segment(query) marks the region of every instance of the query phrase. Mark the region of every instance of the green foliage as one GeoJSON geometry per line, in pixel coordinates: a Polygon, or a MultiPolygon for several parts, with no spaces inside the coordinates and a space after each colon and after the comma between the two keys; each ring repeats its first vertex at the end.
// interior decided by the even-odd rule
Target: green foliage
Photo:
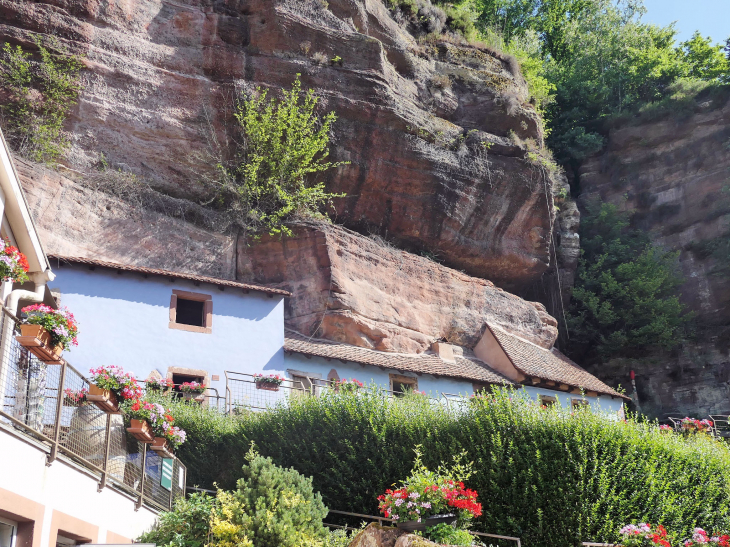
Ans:
{"type": "Polygon", "coordinates": [[[730,82],[730,61],[725,54],[724,47],[719,44],[713,45],[710,37],[703,38],[697,30],[690,39],[681,43],[678,49],[686,67],[684,76],[704,80],[720,79],[730,82]]]}
{"type": "Polygon", "coordinates": [[[724,48],[697,33],[689,40],[676,46],[674,26],[661,27],[640,21],[645,11],[641,0],[462,0],[455,5],[476,14],[476,26],[483,39],[503,51],[510,52],[518,58],[535,104],[544,111],[550,133],[548,142],[561,163],[579,164],[585,157],[601,149],[607,129],[605,121],[623,113],[663,99],[668,87],[680,77],[716,82],[730,82],[729,45],[724,48]]]}
{"type": "Polygon", "coordinates": [[[38,51],[37,57],[5,42],[0,53],[0,87],[8,96],[0,106],[3,130],[12,148],[22,155],[34,161],[52,162],[62,155],[68,145],[68,140],[63,130],[63,124],[77,101],[81,87],[78,76],[82,65],[79,59],[60,50],[55,40],[50,43],[57,54],[46,48],[38,37],[36,44],[38,51]]]}
{"type": "Polygon", "coordinates": [[[424,464],[434,469],[464,449],[476,472],[465,485],[478,491],[485,513],[473,523],[477,531],[522,537],[523,545],[559,547],[571,547],[583,541],[618,541],[618,529],[626,522],[659,522],[686,538],[695,525],[720,530],[730,526],[730,449],[702,435],[687,437],[660,434],[655,426],[631,419],[625,424],[586,411],[571,413],[554,408],[543,410],[507,394],[480,400],[454,411],[413,396],[390,400],[370,390],[362,390],[355,396],[328,395],[291,400],[288,407],[230,418],[199,418],[195,416],[216,413],[197,408],[177,418],[190,435],[178,454],[189,469],[189,483],[210,487],[216,480],[231,488],[231,470],[239,470],[250,441],[280,466],[292,466],[305,476],[312,476],[314,489],[321,491],[324,502],[333,509],[377,515],[377,496],[411,471],[414,447],[421,444],[424,464]],[[211,429],[201,433],[198,424],[207,423],[211,429]]]}
{"type": "Polygon", "coordinates": [[[162,513],[154,528],[141,536],[139,540],[167,547],[298,547],[337,547],[346,543],[347,534],[328,534],[321,521],[327,514],[319,493],[315,495],[312,488],[312,480],[304,477],[293,469],[285,469],[274,465],[270,458],[265,458],[256,453],[252,446],[245,457],[246,462],[242,469],[242,478],[238,480],[236,491],[218,490],[216,498],[201,494],[194,494],[185,499],[181,498],[176,501],[173,511],[162,513]]]}
{"type": "Polygon", "coordinates": [[[316,113],[318,98],[312,89],[303,94],[298,75],[290,90],[284,92],[281,100],[269,99],[267,91],[258,88],[253,96],[241,99],[236,105],[234,115],[242,137],[231,162],[219,161],[217,167],[218,175],[213,182],[218,198],[218,203],[234,215],[243,229],[272,234],[291,234],[284,223],[297,215],[322,217],[321,208],[330,203],[332,198],[344,195],[327,193],[322,182],[313,182],[313,177],[348,162],[327,162],[331,128],[336,119],[335,112],[330,112],[322,118],[316,113]]]}
{"type": "Polygon", "coordinates": [[[312,479],[303,476],[294,469],[285,469],[274,464],[271,458],[265,458],[256,453],[252,447],[246,455],[247,464],[243,468],[243,476],[238,482],[233,497],[240,505],[241,511],[236,513],[230,521],[243,526],[256,547],[299,547],[305,543],[305,539],[312,542],[326,537],[326,531],[322,525],[322,520],[328,512],[324,505],[320,494],[313,494],[312,479]]]}
{"type": "Polygon", "coordinates": [[[453,526],[444,523],[431,527],[427,528],[424,535],[430,540],[436,543],[444,545],[464,547],[471,547],[474,543],[474,537],[466,530],[454,528],[453,526]]]}
{"type": "Polygon", "coordinates": [[[159,519],[151,530],[143,534],[138,541],[142,543],[152,543],[160,547],[203,547],[209,543],[210,521],[211,515],[219,511],[220,505],[217,499],[202,493],[195,493],[185,498],[178,498],[175,502],[173,511],[161,513],[159,519]]]}
{"type": "Polygon", "coordinates": [[[581,258],[579,262],[568,321],[572,354],[582,353],[582,357],[599,355],[606,358],[617,356],[636,355],[636,351],[654,347],[671,349],[681,342],[683,326],[688,318],[678,298],[676,289],[683,281],[676,271],[677,254],[665,252],[651,245],[647,236],[643,231],[631,228],[628,215],[620,213],[615,205],[594,203],[589,205],[581,220],[581,258]]]}

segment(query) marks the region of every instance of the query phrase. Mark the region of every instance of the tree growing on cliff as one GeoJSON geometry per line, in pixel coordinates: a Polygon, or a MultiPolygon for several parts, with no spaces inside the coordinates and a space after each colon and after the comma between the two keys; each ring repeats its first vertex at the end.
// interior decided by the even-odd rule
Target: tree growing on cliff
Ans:
{"type": "Polygon", "coordinates": [[[236,102],[233,113],[239,135],[234,141],[231,160],[218,162],[214,184],[217,203],[235,218],[238,225],[248,232],[259,233],[265,232],[272,235],[291,234],[285,223],[296,216],[323,217],[322,210],[332,199],[344,195],[325,192],[324,183],[316,180],[317,175],[349,162],[328,162],[331,128],[336,119],[335,112],[330,112],[321,118],[317,112],[318,97],[311,88],[303,94],[298,74],[290,90],[284,90],[281,99],[269,98],[267,91],[258,87],[255,93],[236,102]]]}
{"type": "Polygon", "coordinates": [[[77,101],[81,87],[78,76],[82,64],[78,58],[61,50],[55,40],[51,41],[53,52],[42,44],[41,39],[36,39],[37,57],[23,51],[20,46],[13,47],[6,42],[0,52],[0,87],[5,95],[0,103],[3,130],[12,148],[21,155],[33,160],[50,162],[56,160],[68,146],[68,140],[63,130],[63,124],[77,101]]]}
{"type": "Polygon", "coordinates": [[[591,203],[581,221],[581,253],[568,320],[571,353],[582,360],[593,357],[608,358],[631,355],[652,348],[671,349],[681,343],[683,328],[689,317],[677,296],[677,289],[682,280],[677,271],[677,254],[664,251],[652,245],[644,232],[630,226],[630,217],[610,203],[591,203]]]}

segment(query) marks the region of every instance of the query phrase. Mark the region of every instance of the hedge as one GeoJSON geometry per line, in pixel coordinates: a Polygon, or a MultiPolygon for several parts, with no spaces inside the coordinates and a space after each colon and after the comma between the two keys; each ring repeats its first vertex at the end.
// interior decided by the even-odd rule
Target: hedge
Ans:
{"type": "Polygon", "coordinates": [[[474,524],[477,531],[521,537],[525,546],[574,546],[583,541],[615,542],[622,524],[636,522],[662,523],[681,537],[688,537],[696,525],[711,530],[728,530],[730,522],[730,453],[726,444],[702,435],[687,437],[659,432],[656,425],[633,419],[620,423],[586,410],[566,411],[555,408],[544,410],[508,393],[496,393],[494,397],[470,402],[451,409],[416,394],[392,401],[377,393],[365,390],[355,395],[328,394],[321,397],[292,400],[289,406],[231,418],[186,404],[175,404],[177,420],[190,436],[178,455],[188,468],[188,484],[212,489],[214,482],[224,488],[234,488],[251,442],[274,462],[313,477],[315,490],[319,490],[328,508],[377,515],[377,495],[406,476],[412,465],[415,445],[422,445],[425,463],[433,468],[465,449],[478,470],[467,486],[477,489],[485,514],[474,524]]]}

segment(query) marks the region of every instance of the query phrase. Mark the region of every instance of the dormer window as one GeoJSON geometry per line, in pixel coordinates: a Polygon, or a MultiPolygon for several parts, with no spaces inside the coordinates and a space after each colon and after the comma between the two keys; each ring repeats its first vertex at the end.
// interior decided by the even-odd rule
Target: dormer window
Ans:
{"type": "Polygon", "coordinates": [[[207,333],[212,333],[212,295],[178,290],[173,290],[170,303],[169,320],[169,328],[192,332],[207,333]]]}

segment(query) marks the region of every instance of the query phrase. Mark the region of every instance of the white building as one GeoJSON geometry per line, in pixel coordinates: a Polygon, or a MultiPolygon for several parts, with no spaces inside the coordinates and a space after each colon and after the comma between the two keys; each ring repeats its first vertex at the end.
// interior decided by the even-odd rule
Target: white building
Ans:
{"type": "Polygon", "coordinates": [[[578,366],[556,349],[547,350],[489,323],[480,341],[473,350],[442,343],[434,344],[433,350],[419,355],[383,352],[335,342],[307,337],[287,329],[285,344],[287,376],[292,379],[295,385],[316,391],[317,386],[329,380],[355,379],[366,384],[372,383],[396,394],[409,389],[423,392],[432,397],[468,397],[490,386],[509,386],[523,390],[526,395],[545,405],[560,404],[566,408],[588,404],[593,411],[622,415],[625,397],[578,366]]]}

